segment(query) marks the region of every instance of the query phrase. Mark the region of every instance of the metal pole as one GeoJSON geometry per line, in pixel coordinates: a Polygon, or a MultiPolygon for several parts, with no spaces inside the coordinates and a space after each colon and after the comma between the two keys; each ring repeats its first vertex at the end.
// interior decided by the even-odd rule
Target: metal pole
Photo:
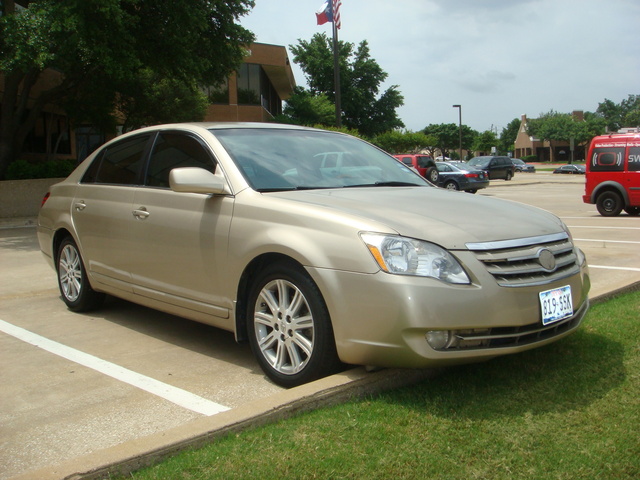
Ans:
{"type": "Polygon", "coordinates": [[[456,105],[452,105],[453,108],[458,108],[459,112],[459,160],[463,162],[462,153],[462,131],[461,110],[461,105],[457,104],[456,105]]]}
{"type": "Polygon", "coordinates": [[[334,78],[335,100],[335,104],[336,126],[341,128],[341,103],[340,80],[339,62],[338,39],[338,31],[335,20],[332,24],[333,26],[333,44],[334,66],[334,78]]]}

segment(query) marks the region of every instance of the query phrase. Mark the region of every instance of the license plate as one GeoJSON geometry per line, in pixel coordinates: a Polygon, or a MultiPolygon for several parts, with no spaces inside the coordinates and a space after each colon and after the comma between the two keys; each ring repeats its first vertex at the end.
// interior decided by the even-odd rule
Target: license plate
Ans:
{"type": "Polygon", "coordinates": [[[539,293],[539,297],[541,306],[542,318],[543,325],[547,325],[558,321],[573,315],[573,309],[571,293],[571,287],[568,285],[560,288],[545,291],[539,293]]]}

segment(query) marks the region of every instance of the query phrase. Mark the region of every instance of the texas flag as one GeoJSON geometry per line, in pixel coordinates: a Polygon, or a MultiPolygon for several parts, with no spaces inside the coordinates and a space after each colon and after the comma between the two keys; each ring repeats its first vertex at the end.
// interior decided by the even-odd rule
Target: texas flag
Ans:
{"type": "Polygon", "coordinates": [[[322,25],[328,22],[335,22],[336,28],[341,28],[340,16],[340,12],[341,0],[326,0],[322,5],[316,13],[317,21],[317,25],[322,25]]]}

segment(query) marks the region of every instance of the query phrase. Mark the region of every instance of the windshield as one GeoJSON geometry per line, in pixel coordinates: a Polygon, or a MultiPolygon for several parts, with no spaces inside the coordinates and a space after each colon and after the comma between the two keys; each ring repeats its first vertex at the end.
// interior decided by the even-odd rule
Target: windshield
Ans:
{"type": "Polygon", "coordinates": [[[211,129],[211,133],[219,140],[241,171],[252,188],[260,192],[303,189],[409,185],[430,186],[423,178],[392,157],[367,143],[353,137],[332,132],[292,129],[239,128],[235,129],[211,129]]]}
{"type": "Polygon", "coordinates": [[[485,167],[489,164],[490,158],[484,157],[477,157],[472,159],[467,163],[471,166],[474,166],[485,167]]]}

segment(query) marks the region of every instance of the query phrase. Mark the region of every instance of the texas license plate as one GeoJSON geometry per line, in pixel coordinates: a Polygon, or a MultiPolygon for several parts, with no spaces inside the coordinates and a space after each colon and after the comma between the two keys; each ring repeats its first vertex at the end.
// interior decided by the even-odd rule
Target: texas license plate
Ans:
{"type": "Polygon", "coordinates": [[[543,325],[547,325],[563,319],[573,315],[573,309],[571,291],[570,285],[546,291],[539,293],[542,315],[542,321],[543,325]]]}

